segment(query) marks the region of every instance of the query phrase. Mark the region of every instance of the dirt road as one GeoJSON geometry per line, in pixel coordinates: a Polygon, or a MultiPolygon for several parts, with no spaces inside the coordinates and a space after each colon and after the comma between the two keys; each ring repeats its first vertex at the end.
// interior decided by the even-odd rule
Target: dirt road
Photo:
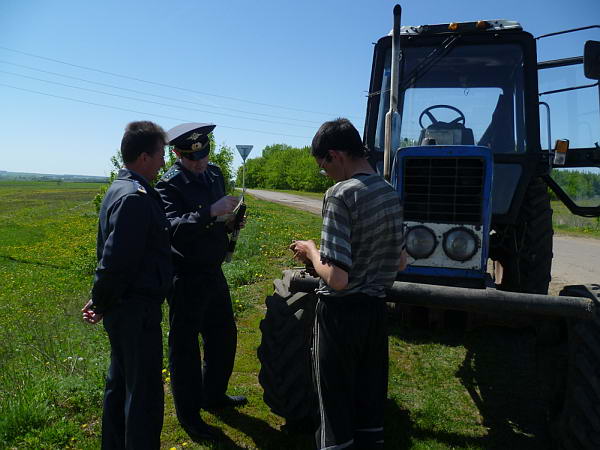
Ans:
{"type": "MultiPolygon", "coordinates": [[[[579,284],[600,283],[600,239],[591,239],[561,235],[554,237],[554,258],[552,272],[554,290],[565,284],[579,284]]],[[[322,200],[295,195],[262,190],[248,189],[247,192],[257,198],[287,205],[321,215],[322,200]]]]}

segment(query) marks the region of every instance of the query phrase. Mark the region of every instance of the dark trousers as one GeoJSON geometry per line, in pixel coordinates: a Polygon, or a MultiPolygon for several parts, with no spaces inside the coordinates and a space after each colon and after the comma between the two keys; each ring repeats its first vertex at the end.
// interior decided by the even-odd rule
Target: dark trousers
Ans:
{"type": "Polygon", "coordinates": [[[313,350],[313,360],[319,405],[320,425],[316,433],[316,443],[318,449],[367,448],[383,448],[383,423],[385,402],[387,395],[388,367],[388,344],[385,303],[380,299],[358,295],[353,295],[342,299],[320,298],[316,310],[313,350]]]}
{"type": "Polygon", "coordinates": [[[102,449],[158,449],[160,445],[160,436],[163,422],[164,396],[161,371],[162,363],[161,307],[159,301],[148,301],[137,299],[128,299],[108,310],[104,318],[104,326],[109,338],[111,349],[111,362],[106,382],[102,426],[102,449]]]}
{"type": "Polygon", "coordinates": [[[174,278],[174,288],[168,301],[170,306],[169,357],[171,384],[178,419],[183,426],[193,426],[198,423],[200,407],[220,401],[225,394],[233,368],[237,339],[237,333],[228,286],[222,270],[212,273],[177,274],[174,278]],[[202,359],[199,343],[199,334],[203,339],[204,361],[202,359]]]}

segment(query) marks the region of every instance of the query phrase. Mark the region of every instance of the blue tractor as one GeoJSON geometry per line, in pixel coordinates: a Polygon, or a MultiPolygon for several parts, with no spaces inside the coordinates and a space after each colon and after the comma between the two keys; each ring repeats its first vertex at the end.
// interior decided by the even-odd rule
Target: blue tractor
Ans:
{"type": "MultiPolygon", "coordinates": [[[[535,38],[514,21],[498,20],[400,27],[401,7],[394,7],[394,29],[375,44],[364,134],[372,164],[397,190],[403,201],[410,266],[399,275],[386,300],[404,308],[420,307],[441,314],[450,310],[517,318],[535,319],[540,345],[568,348],[565,361],[553,385],[547,413],[561,448],[600,449],[600,284],[563,287],[559,295],[547,295],[551,277],[553,233],[551,195],[561,200],[573,214],[586,217],[600,217],[600,196],[594,205],[573,197],[556,179],[554,168],[600,167],[599,116],[600,42],[586,41],[583,56],[538,62],[537,41],[584,29],[568,30],[535,38]],[[566,69],[581,72],[593,82],[556,86],[546,91],[538,87],[545,74],[566,69]],[[574,133],[552,142],[551,128],[574,133]],[[572,110],[579,103],[568,99],[569,95],[579,98],[580,109],[592,106],[595,112],[572,110]]],[[[267,314],[262,323],[263,340],[258,352],[262,365],[260,376],[265,400],[273,411],[291,421],[309,416],[314,405],[309,352],[316,280],[302,270],[289,270],[275,284],[275,293],[267,298],[267,314]]]]}

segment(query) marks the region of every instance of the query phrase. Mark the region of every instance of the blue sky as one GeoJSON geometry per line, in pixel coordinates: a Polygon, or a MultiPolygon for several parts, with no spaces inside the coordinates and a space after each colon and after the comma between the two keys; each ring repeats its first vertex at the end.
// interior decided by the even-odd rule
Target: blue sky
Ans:
{"type": "MultiPolygon", "coordinates": [[[[252,156],[258,156],[264,146],[282,142],[294,146],[307,146],[321,122],[339,116],[349,117],[362,132],[372,56],[372,44],[391,29],[393,1],[376,0],[362,1],[180,1],[67,1],[1,0],[0,5],[0,60],[1,170],[67,174],[106,175],[110,169],[109,157],[117,151],[125,125],[132,120],[153,120],[168,129],[184,121],[214,122],[217,144],[254,144],[252,156]]],[[[436,1],[404,2],[402,23],[406,25],[503,18],[517,20],[534,35],[600,22],[600,0],[572,0],[564,3],[545,0],[522,0],[436,1]]],[[[540,60],[581,55],[583,39],[600,39],[600,32],[595,31],[564,38],[551,38],[540,43],[540,60]]]]}

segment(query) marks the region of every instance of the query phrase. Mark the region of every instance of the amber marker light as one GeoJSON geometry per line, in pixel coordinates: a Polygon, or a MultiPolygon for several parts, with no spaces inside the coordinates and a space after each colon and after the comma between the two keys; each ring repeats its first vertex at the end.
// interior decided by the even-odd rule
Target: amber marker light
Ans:
{"type": "Polygon", "coordinates": [[[457,31],[459,27],[459,24],[454,22],[453,22],[448,25],[448,29],[451,31],[457,31]]]}
{"type": "Polygon", "coordinates": [[[477,21],[476,25],[476,29],[481,30],[487,29],[489,25],[490,24],[486,21],[482,20],[478,21],[477,21]]]}
{"type": "Polygon", "coordinates": [[[558,153],[565,153],[568,151],[569,147],[569,140],[567,139],[557,139],[555,145],[555,152],[558,153]]]}

